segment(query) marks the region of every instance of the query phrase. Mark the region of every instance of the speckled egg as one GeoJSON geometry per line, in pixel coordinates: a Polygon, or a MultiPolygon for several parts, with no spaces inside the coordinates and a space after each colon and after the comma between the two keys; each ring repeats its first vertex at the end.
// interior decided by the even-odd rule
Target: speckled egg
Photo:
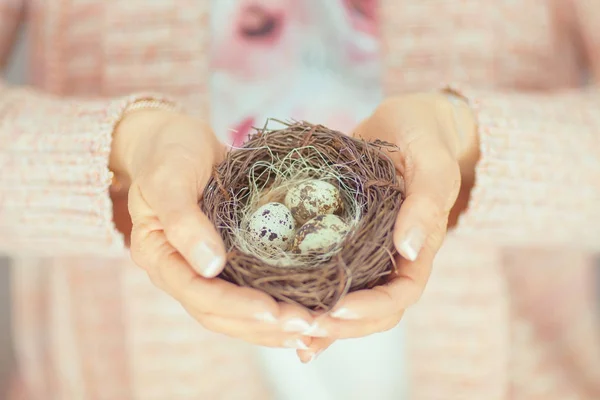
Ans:
{"type": "Polygon", "coordinates": [[[306,222],[296,233],[292,247],[293,252],[302,254],[315,253],[319,253],[324,254],[331,250],[338,244],[342,242],[349,229],[348,225],[341,219],[337,216],[332,214],[320,215],[306,222]]]}
{"type": "Polygon", "coordinates": [[[274,253],[280,250],[285,250],[289,248],[295,231],[295,221],[289,209],[282,203],[273,202],[264,205],[255,211],[248,220],[248,231],[249,239],[265,251],[269,253],[274,253]]]}
{"type": "Polygon", "coordinates": [[[338,188],[328,182],[316,180],[311,180],[300,184],[290,189],[286,195],[284,203],[291,211],[293,216],[299,224],[303,224],[309,220],[319,215],[334,214],[343,208],[343,202],[338,188]]]}

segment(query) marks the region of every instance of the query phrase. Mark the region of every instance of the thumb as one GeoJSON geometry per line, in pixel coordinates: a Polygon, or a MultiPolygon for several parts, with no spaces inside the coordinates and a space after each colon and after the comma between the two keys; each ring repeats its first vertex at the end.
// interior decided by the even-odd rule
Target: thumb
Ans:
{"type": "MultiPolygon", "coordinates": [[[[197,273],[207,278],[216,277],[222,270],[225,263],[225,250],[220,236],[211,222],[198,205],[198,187],[202,187],[192,173],[184,173],[181,168],[164,168],[159,172],[155,173],[142,180],[139,185],[141,194],[154,215],[159,221],[170,244],[181,254],[197,273]]],[[[132,213],[132,221],[136,222],[132,213]]],[[[131,205],[130,210],[136,208],[131,205]]]]}
{"type": "Polygon", "coordinates": [[[400,254],[411,262],[416,260],[423,246],[430,245],[435,252],[441,246],[445,233],[449,213],[456,199],[460,186],[461,178],[458,164],[451,156],[445,147],[435,140],[425,137],[414,142],[405,156],[404,169],[404,176],[406,188],[406,197],[398,215],[395,230],[395,244],[400,254]]]}

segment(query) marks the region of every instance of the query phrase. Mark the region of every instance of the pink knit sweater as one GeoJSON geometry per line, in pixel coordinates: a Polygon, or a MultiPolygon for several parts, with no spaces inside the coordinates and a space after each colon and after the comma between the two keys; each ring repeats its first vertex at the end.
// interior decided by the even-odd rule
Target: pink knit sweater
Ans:
{"type": "MultiPolygon", "coordinates": [[[[600,337],[594,312],[591,254],[600,252],[600,92],[579,87],[585,70],[600,81],[600,2],[587,0],[469,1],[419,0],[380,0],[385,92],[434,89],[445,83],[458,83],[478,112],[482,155],[470,206],[439,255],[424,299],[408,313],[411,400],[600,399],[600,337]]],[[[269,399],[269,395],[246,346],[203,330],[182,311],[173,310],[172,300],[152,287],[145,276],[128,261],[122,237],[113,227],[107,163],[113,125],[138,90],[153,90],[175,96],[200,115],[208,116],[208,41],[209,5],[207,0],[118,1],[96,0],[30,1],[25,15],[23,0],[0,0],[0,62],[6,58],[18,24],[26,17],[31,28],[33,89],[0,87],[0,250],[15,257],[14,277],[15,337],[23,393],[32,399],[158,399],[269,399]]]]}

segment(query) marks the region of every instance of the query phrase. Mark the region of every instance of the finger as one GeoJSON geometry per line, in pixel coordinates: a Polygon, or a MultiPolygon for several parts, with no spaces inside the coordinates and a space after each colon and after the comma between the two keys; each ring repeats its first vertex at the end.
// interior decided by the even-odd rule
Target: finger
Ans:
{"type": "Polygon", "coordinates": [[[325,317],[322,321],[318,322],[330,333],[330,338],[340,339],[361,338],[376,333],[384,332],[393,328],[399,323],[404,313],[404,309],[402,311],[380,319],[354,320],[342,320],[329,317],[325,317]]]}
{"type": "Polygon", "coordinates": [[[140,192],[130,202],[130,209],[133,219],[144,218],[138,212],[144,205],[136,203],[137,201],[146,203],[147,209],[156,215],[162,226],[168,240],[194,268],[196,272],[205,277],[215,277],[221,272],[225,262],[225,250],[221,239],[213,225],[205,214],[201,212],[198,202],[199,197],[198,188],[206,183],[205,176],[200,177],[196,171],[186,162],[169,160],[169,165],[163,164],[141,178],[138,184],[131,188],[140,192]]]}
{"type": "Polygon", "coordinates": [[[396,261],[398,266],[398,272],[390,282],[367,290],[362,290],[351,293],[344,297],[328,316],[335,319],[355,321],[379,319],[400,313],[405,309],[416,303],[422,295],[431,272],[436,250],[428,245],[419,255],[418,259],[413,262],[398,257],[396,261]]]}
{"type": "Polygon", "coordinates": [[[301,335],[282,332],[276,324],[267,324],[251,320],[243,320],[235,318],[229,318],[215,315],[199,313],[185,309],[205,328],[211,331],[248,342],[257,345],[268,347],[303,349],[308,349],[311,343],[311,338],[307,337],[302,337],[301,335]]]}
{"type": "Polygon", "coordinates": [[[414,262],[425,245],[439,247],[443,239],[449,213],[457,197],[460,187],[460,170],[458,164],[443,145],[427,136],[423,136],[410,144],[405,151],[404,177],[406,188],[406,197],[397,218],[394,236],[395,245],[402,257],[414,262]]]}
{"type": "MultiPolygon", "coordinates": [[[[258,318],[254,318],[254,322],[258,321],[255,327],[260,327],[265,331],[278,332],[292,334],[300,334],[306,336],[313,334],[319,334],[318,327],[315,326],[314,320],[309,311],[305,308],[291,304],[281,303],[276,303],[278,310],[275,318],[267,317],[261,314],[258,318]]],[[[198,307],[198,303],[192,295],[186,299],[185,307],[190,313],[197,314],[207,314],[223,318],[223,314],[212,312],[198,307]]],[[[264,293],[248,288],[240,288],[236,287],[240,292],[246,291],[250,294],[256,292],[262,295],[264,293]]],[[[244,319],[240,319],[240,323],[248,323],[249,321],[244,319]]],[[[227,284],[227,282],[221,281],[227,284]]]]}
{"type": "Polygon", "coordinates": [[[297,350],[297,355],[302,363],[309,363],[313,361],[317,358],[336,341],[341,339],[365,337],[372,334],[384,332],[397,326],[403,315],[403,311],[398,314],[378,320],[356,321],[341,321],[329,318],[328,320],[320,321],[321,325],[326,329],[332,333],[333,337],[317,338],[313,338],[308,350],[301,349],[297,350]]]}
{"type": "Polygon", "coordinates": [[[309,348],[307,350],[299,349],[296,351],[297,355],[301,362],[306,364],[311,362],[315,360],[337,340],[333,338],[312,338],[309,348]]]}
{"type": "Polygon", "coordinates": [[[132,233],[132,256],[136,264],[144,266],[153,283],[183,304],[191,305],[200,312],[215,314],[226,317],[253,319],[260,321],[275,322],[280,310],[279,305],[272,297],[260,291],[248,288],[244,288],[220,279],[209,279],[199,276],[173,247],[169,243],[161,230],[145,231],[136,228],[132,233]]]}
{"type": "Polygon", "coordinates": [[[151,221],[146,224],[137,224],[132,234],[132,255],[136,264],[144,266],[148,272],[153,282],[184,304],[193,306],[197,311],[231,317],[250,318],[268,322],[280,322],[288,332],[301,332],[312,328],[313,317],[305,308],[289,304],[278,304],[272,297],[265,293],[255,289],[238,286],[220,279],[208,279],[198,276],[175,249],[170,245],[163,231],[159,229],[151,221]]]}
{"type": "Polygon", "coordinates": [[[278,316],[278,320],[283,331],[289,333],[297,333],[306,336],[325,336],[327,333],[317,325],[312,315],[306,308],[296,305],[284,303],[279,303],[280,310],[278,316]]]}

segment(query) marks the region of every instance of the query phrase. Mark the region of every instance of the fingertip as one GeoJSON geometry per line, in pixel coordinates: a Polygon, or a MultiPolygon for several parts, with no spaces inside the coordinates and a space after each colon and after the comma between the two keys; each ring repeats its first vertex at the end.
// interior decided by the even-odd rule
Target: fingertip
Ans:
{"type": "Polygon", "coordinates": [[[296,352],[299,359],[303,364],[309,364],[317,359],[322,352],[322,350],[308,349],[306,350],[297,350],[296,352]]]}
{"type": "Polygon", "coordinates": [[[301,363],[306,364],[310,362],[311,360],[311,352],[306,350],[296,350],[296,353],[298,358],[301,363]]]}

